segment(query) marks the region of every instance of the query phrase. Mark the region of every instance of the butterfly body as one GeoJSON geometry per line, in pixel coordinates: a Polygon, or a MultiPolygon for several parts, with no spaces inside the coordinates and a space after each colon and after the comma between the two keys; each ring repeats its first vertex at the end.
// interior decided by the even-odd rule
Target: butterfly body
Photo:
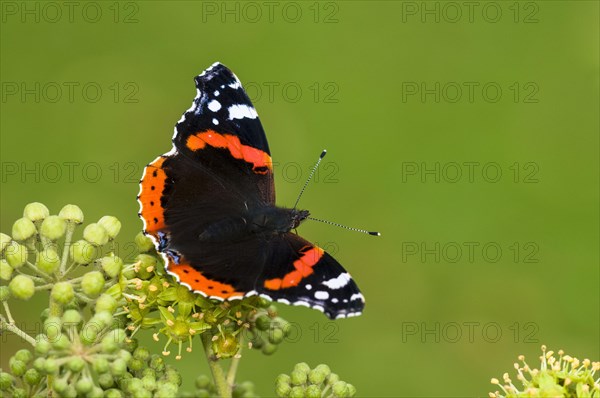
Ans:
{"type": "Polygon", "coordinates": [[[176,124],[172,149],[146,166],[140,185],[140,216],[144,223],[144,232],[153,239],[165,262],[167,271],[181,283],[196,292],[217,300],[232,300],[251,295],[260,295],[276,301],[319,309],[331,318],[348,317],[360,314],[364,305],[364,298],[352,278],[332,256],[293,232],[309,215],[308,211],[276,206],[272,163],[267,140],[257,114],[236,76],[223,65],[216,63],[195,79],[198,94],[189,109],[176,124]]]}

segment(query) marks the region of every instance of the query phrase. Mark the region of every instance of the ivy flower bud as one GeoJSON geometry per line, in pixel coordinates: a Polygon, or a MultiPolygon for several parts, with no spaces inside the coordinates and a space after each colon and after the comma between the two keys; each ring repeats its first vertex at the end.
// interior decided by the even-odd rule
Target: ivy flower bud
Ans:
{"type": "Polygon", "coordinates": [[[46,360],[45,365],[45,373],[50,374],[54,374],[58,372],[59,366],[55,359],[51,358],[50,358],[46,360]]]}
{"type": "Polygon", "coordinates": [[[276,384],[284,383],[289,385],[291,383],[291,379],[289,375],[285,374],[281,374],[277,376],[276,380],[276,384]]]}
{"type": "Polygon", "coordinates": [[[14,241],[13,241],[5,248],[5,257],[8,263],[14,268],[18,268],[25,264],[27,260],[28,255],[28,251],[26,247],[14,241]]]}
{"type": "Polygon", "coordinates": [[[308,376],[308,378],[311,384],[315,385],[319,385],[324,382],[325,378],[328,377],[326,373],[315,368],[315,369],[311,370],[308,376]]]}
{"type": "Polygon", "coordinates": [[[271,318],[268,316],[263,314],[257,317],[255,323],[258,330],[265,331],[269,329],[271,321],[271,318]]]}
{"type": "Polygon", "coordinates": [[[33,202],[26,205],[24,209],[23,216],[33,222],[42,220],[49,216],[49,210],[43,203],[33,202]]]}
{"type": "Polygon", "coordinates": [[[86,394],[90,392],[94,386],[92,381],[88,378],[82,377],[77,382],[75,386],[76,390],[79,394],[86,394]]]}
{"type": "Polygon", "coordinates": [[[27,367],[26,363],[13,357],[12,356],[9,360],[9,367],[11,371],[11,372],[14,376],[19,377],[23,376],[24,374],[27,369],[27,367]]]}
{"type": "Polygon", "coordinates": [[[105,335],[102,339],[101,343],[104,351],[108,353],[112,353],[116,352],[124,341],[126,336],[124,329],[113,329],[105,335]]]}
{"type": "Polygon", "coordinates": [[[68,383],[66,379],[56,379],[53,381],[52,388],[53,390],[61,394],[63,394],[66,390],[68,386],[68,383]]]}
{"type": "Polygon", "coordinates": [[[53,215],[45,218],[41,225],[40,230],[40,234],[45,237],[52,241],[55,241],[59,239],[65,234],[66,230],[66,221],[62,217],[53,215]]]}
{"type": "Polygon", "coordinates": [[[4,372],[0,372],[0,391],[7,391],[13,386],[15,382],[14,378],[11,374],[4,372]]]}
{"type": "Polygon", "coordinates": [[[39,357],[35,359],[33,363],[33,368],[43,373],[44,371],[45,363],[46,359],[42,357],[39,357]]]}
{"type": "Polygon", "coordinates": [[[288,397],[292,388],[289,384],[283,383],[277,383],[276,388],[276,395],[279,397],[288,397]]]}
{"type": "Polygon", "coordinates": [[[106,294],[102,294],[96,301],[95,310],[96,313],[105,311],[111,313],[116,309],[118,303],[116,299],[110,295],[106,294]]]}
{"type": "Polygon", "coordinates": [[[33,358],[33,354],[27,349],[21,349],[15,353],[14,358],[15,358],[22,361],[27,364],[30,363],[33,358]]]}
{"type": "Polygon", "coordinates": [[[332,386],[332,390],[336,397],[347,397],[349,392],[348,390],[347,383],[343,381],[338,381],[332,386]]]}
{"type": "Polygon", "coordinates": [[[105,283],[104,278],[101,272],[97,271],[92,271],[85,274],[81,282],[81,286],[83,293],[87,295],[88,297],[93,298],[97,296],[101,293],[105,283]]]}
{"type": "Polygon", "coordinates": [[[307,381],[307,373],[301,370],[295,370],[290,374],[292,386],[293,385],[297,385],[295,386],[304,385],[307,381]]]}
{"type": "Polygon", "coordinates": [[[103,398],[104,396],[104,392],[102,388],[95,386],[94,385],[91,391],[87,393],[86,398],[103,398]]]}
{"type": "Polygon", "coordinates": [[[111,388],[114,384],[114,380],[113,376],[109,373],[101,373],[98,377],[98,383],[102,388],[107,389],[111,388]]]}
{"type": "Polygon", "coordinates": [[[30,238],[36,234],[36,228],[33,222],[28,218],[21,218],[16,221],[13,225],[12,230],[12,235],[14,240],[24,241],[30,238]]]}
{"type": "Polygon", "coordinates": [[[195,380],[195,384],[196,388],[201,389],[208,389],[210,385],[211,381],[209,377],[207,375],[201,374],[195,380]]]}
{"type": "Polygon", "coordinates": [[[156,390],[157,386],[157,382],[155,378],[151,376],[145,376],[141,378],[142,382],[143,388],[149,391],[153,391],[156,390]]]}
{"type": "Polygon", "coordinates": [[[117,389],[110,389],[106,391],[105,392],[104,397],[107,398],[122,398],[123,396],[123,394],[117,389]]]}
{"type": "Polygon", "coordinates": [[[7,281],[11,279],[13,271],[13,269],[5,259],[0,259],[0,279],[5,280],[7,281]]]}
{"type": "Polygon", "coordinates": [[[175,385],[171,383],[163,383],[165,384],[161,384],[156,392],[155,396],[160,398],[167,397],[172,397],[177,396],[178,391],[178,387],[175,385]]]}
{"type": "Polygon", "coordinates": [[[304,398],[304,388],[300,386],[296,386],[292,388],[291,389],[289,395],[290,398],[304,398]]]}
{"type": "Polygon", "coordinates": [[[84,239],[88,242],[95,246],[101,246],[105,245],[108,241],[109,235],[104,227],[96,223],[91,223],[85,227],[83,234],[84,239]]]}
{"type": "Polygon", "coordinates": [[[13,278],[9,284],[9,288],[12,296],[19,299],[23,300],[27,300],[31,298],[35,292],[35,288],[34,281],[29,277],[25,275],[18,275],[13,278]]]}
{"type": "Polygon", "coordinates": [[[95,314],[88,322],[96,324],[99,328],[103,328],[111,326],[115,320],[110,312],[106,311],[100,311],[95,314]]]}
{"type": "Polygon", "coordinates": [[[97,251],[96,247],[85,240],[80,240],[71,245],[70,249],[70,253],[71,257],[76,263],[81,264],[88,264],[94,260],[97,255],[97,251]]]}
{"type": "Polygon", "coordinates": [[[61,259],[55,249],[51,246],[47,246],[41,251],[37,253],[36,258],[36,264],[39,269],[44,272],[50,274],[54,273],[59,267],[61,259]]]}
{"type": "Polygon", "coordinates": [[[7,301],[10,297],[11,296],[9,287],[7,286],[0,286],[0,302],[2,302],[7,301]]]}
{"type": "Polygon", "coordinates": [[[62,322],[65,324],[77,325],[81,322],[82,318],[82,316],[80,312],[74,309],[70,309],[65,311],[62,317],[62,322]]]}
{"type": "Polygon", "coordinates": [[[348,391],[348,395],[346,396],[353,397],[356,393],[356,387],[355,387],[351,384],[348,383],[347,385],[348,391]]]}
{"type": "Polygon", "coordinates": [[[135,237],[135,242],[137,246],[140,253],[144,253],[149,251],[153,249],[154,245],[152,241],[149,237],[145,235],[141,232],[139,232],[135,237]]]}
{"type": "Polygon", "coordinates": [[[62,351],[67,350],[71,346],[71,342],[68,337],[64,334],[60,334],[57,338],[52,341],[52,348],[58,351],[62,351]]]}
{"type": "Polygon", "coordinates": [[[330,367],[328,365],[324,364],[321,364],[317,365],[309,374],[309,379],[312,384],[319,384],[323,382],[331,373],[330,367]]]}
{"type": "Polygon", "coordinates": [[[41,355],[44,355],[48,353],[52,347],[51,343],[49,341],[47,336],[45,335],[38,335],[36,339],[35,352],[41,355]]]}
{"type": "Polygon", "coordinates": [[[340,379],[339,375],[335,374],[336,373],[332,373],[326,378],[328,386],[329,385],[332,385],[339,381],[340,381],[340,379]]]}
{"type": "Polygon", "coordinates": [[[3,251],[8,246],[12,239],[11,238],[11,237],[3,233],[0,233],[0,252],[3,251]]]}
{"type": "Polygon", "coordinates": [[[116,217],[110,216],[104,216],[97,222],[100,226],[104,227],[108,235],[109,239],[113,239],[117,236],[120,231],[121,227],[121,223],[116,217]]]}
{"type": "Polygon", "coordinates": [[[92,363],[93,369],[97,374],[104,374],[108,372],[109,370],[109,363],[107,359],[102,357],[99,357],[92,363]]]}
{"type": "Polygon", "coordinates": [[[128,363],[128,367],[130,371],[134,372],[138,372],[143,369],[144,365],[145,365],[144,361],[140,360],[141,359],[132,358],[128,363]]]}
{"type": "Polygon", "coordinates": [[[269,331],[268,336],[269,341],[274,344],[280,344],[284,339],[284,332],[282,329],[278,328],[274,328],[269,331]]]}
{"type": "Polygon", "coordinates": [[[28,369],[25,373],[23,377],[23,381],[30,386],[33,386],[38,384],[41,380],[41,375],[38,370],[31,368],[33,369],[28,369]]]}
{"type": "Polygon", "coordinates": [[[306,398],[321,398],[321,388],[317,385],[310,385],[305,389],[305,394],[306,398]]]}
{"type": "Polygon", "coordinates": [[[309,365],[307,363],[303,362],[299,363],[297,363],[294,367],[293,371],[297,372],[301,372],[306,374],[307,376],[310,371],[311,370],[309,365]]]}
{"type": "Polygon", "coordinates": [[[67,304],[73,299],[74,295],[74,290],[72,284],[69,282],[63,281],[65,282],[57,282],[53,287],[51,291],[51,295],[52,299],[61,304],[67,304]]]}
{"type": "Polygon", "coordinates": [[[142,361],[145,362],[150,358],[150,353],[148,349],[144,347],[139,347],[135,349],[133,353],[133,357],[142,361]]]}
{"type": "Polygon", "coordinates": [[[267,342],[263,345],[263,346],[261,350],[264,355],[270,355],[274,354],[277,350],[277,345],[267,342]]]}
{"type": "Polygon", "coordinates": [[[48,317],[44,323],[44,327],[43,331],[44,333],[50,341],[54,341],[56,339],[61,335],[62,323],[61,318],[52,316],[53,317],[48,317]]]}
{"type": "Polygon", "coordinates": [[[125,374],[127,370],[127,365],[125,361],[119,358],[119,359],[114,360],[110,365],[110,370],[112,375],[115,376],[121,376],[125,374]]]}
{"type": "Polygon", "coordinates": [[[68,222],[71,222],[75,224],[80,224],[84,221],[84,216],[82,210],[78,206],[69,204],[65,205],[60,211],[58,215],[68,222]]]}
{"type": "Polygon", "coordinates": [[[86,363],[84,359],[78,356],[72,356],[67,362],[67,366],[71,371],[77,373],[82,371],[86,364],[86,363]]]}
{"type": "Polygon", "coordinates": [[[98,262],[106,275],[111,278],[116,278],[122,270],[124,264],[122,259],[117,256],[111,255],[99,259],[98,262]]]}

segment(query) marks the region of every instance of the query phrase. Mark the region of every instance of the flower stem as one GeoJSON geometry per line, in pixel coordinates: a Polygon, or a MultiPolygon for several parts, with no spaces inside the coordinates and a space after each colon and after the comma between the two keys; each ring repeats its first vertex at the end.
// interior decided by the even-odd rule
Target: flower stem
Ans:
{"type": "Polygon", "coordinates": [[[35,347],[36,343],[35,339],[17,327],[14,323],[14,321],[7,322],[4,317],[0,315],[0,330],[4,330],[9,331],[20,337],[35,347]]]}
{"type": "Polygon", "coordinates": [[[219,397],[224,398],[231,398],[232,394],[232,390],[230,385],[228,383],[223,370],[219,363],[219,359],[216,358],[212,350],[211,345],[211,339],[212,335],[206,331],[200,335],[201,337],[205,351],[205,352],[217,391],[219,397]]]}
{"type": "Polygon", "coordinates": [[[66,264],[69,257],[69,250],[71,243],[72,238],[75,228],[75,223],[71,222],[68,222],[67,225],[66,233],[60,267],[60,271],[61,275],[65,275],[66,268],[66,264]]]}
{"type": "Polygon", "coordinates": [[[237,370],[241,357],[241,355],[242,345],[240,341],[240,348],[238,352],[233,358],[228,371],[227,376],[227,381],[228,387],[232,389],[235,383],[235,381],[237,370]]]}

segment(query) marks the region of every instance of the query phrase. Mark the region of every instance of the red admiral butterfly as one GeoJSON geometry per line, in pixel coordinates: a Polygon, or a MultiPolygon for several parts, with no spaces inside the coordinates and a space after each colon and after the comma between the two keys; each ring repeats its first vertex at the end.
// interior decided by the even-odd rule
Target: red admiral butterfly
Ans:
{"type": "Polygon", "coordinates": [[[310,215],[308,211],[276,207],[272,162],[266,137],[256,111],[237,77],[224,65],[216,63],[195,78],[197,94],[191,106],[176,124],[171,151],[157,158],[146,166],[140,185],[140,216],[144,224],[144,233],[150,236],[164,259],[168,273],[191,290],[213,299],[232,300],[256,294],[275,301],[318,309],[332,319],[359,315],[364,307],[364,298],[352,278],[333,257],[291,231],[310,215]]]}

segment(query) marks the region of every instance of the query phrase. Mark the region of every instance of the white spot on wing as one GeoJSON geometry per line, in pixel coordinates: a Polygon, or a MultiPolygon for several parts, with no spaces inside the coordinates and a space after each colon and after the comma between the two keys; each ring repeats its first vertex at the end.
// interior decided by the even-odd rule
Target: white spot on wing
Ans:
{"type": "Polygon", "coordinates": [[[221,104],[220,102],[216,100],[213,100],[208,103],[208,109],[212,111],[212,112],[216,112],[221,109],[221,104]]]}
{"type": "Polygon", "coordinates": [[[336,304],[334,303],[338,303],[339,300],[337,298],[333,298],[331,299],[332,303],[336,304]]]}
{"type": "Polygon", "coordinates": [[[214,125],[219,125],[219,121],[215,118],[214,119],[213,117],[212,122],[214,125]]]}
{"type": "Polygon", "coordinates": [[[314,297],[317,299],[322,300],[327,300],[329,297],[329,293],[325,291],[317,291],[314,293],[314,297]]]}
{"type": "Polygon", "coordinates": [[[247,105],[241,104],[236,104],[228,107],[229,115],[229,120],[246,118],[255,119],[258,117],[256,110],[252,107],[247,105]]]}
{"type": "Polygon", "coordinates": [[[233,83],[229,84],[229,87],[233,89],[237,89],[241,87],[241,85],[239,81],[240,80],[237,80],[233,83]]]}
{"type": "Polygon", "coordinates": [[[308,284],[304,287],[308,290],[311,290],[312,289],[312,285],[310,284],[308,284]]]}
{"type": "Polygon", "coordinates": [[[346,286],[351,279],[350,275],[347,273],[341,273],[338,277],[327,280],[322,282],[322,284],[327,286],[328,288],[333,289],[338,289],[343,287],[346,286]]]}
{"type": "Polygon", "coordinates": [[[213,94],[215,95],[213,96],[219,96],[220,94],[221,93],[217,90],[215,90],[213,94]]]}
{"type": "Polygon", "coordinates": [[[359,300],[363,301],[364,303],[364,296],[360,293],[355,293],[350,297],[350,301],[359,300]]]}

